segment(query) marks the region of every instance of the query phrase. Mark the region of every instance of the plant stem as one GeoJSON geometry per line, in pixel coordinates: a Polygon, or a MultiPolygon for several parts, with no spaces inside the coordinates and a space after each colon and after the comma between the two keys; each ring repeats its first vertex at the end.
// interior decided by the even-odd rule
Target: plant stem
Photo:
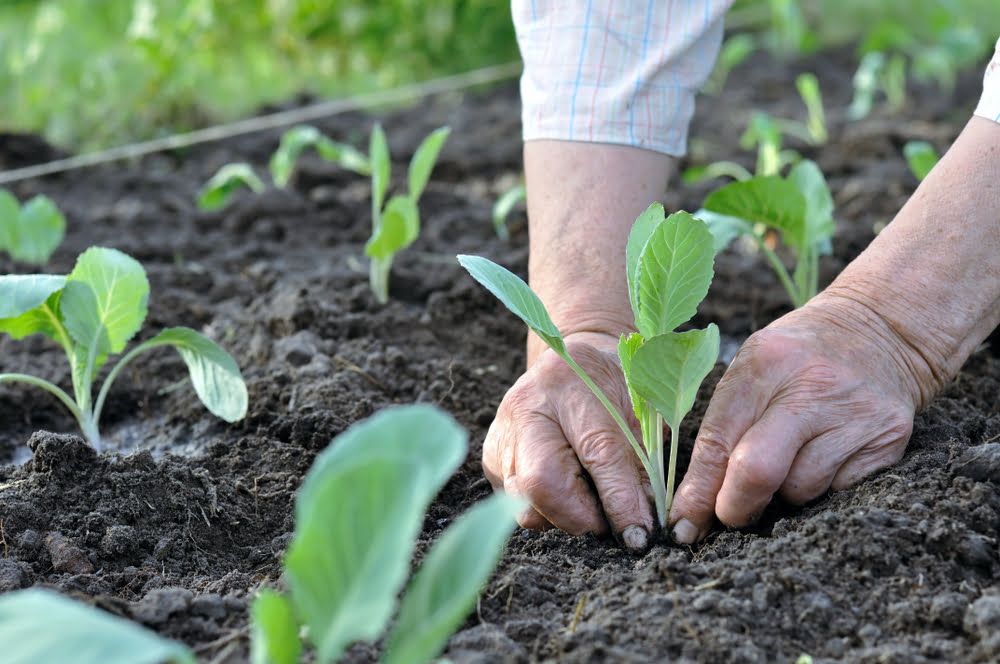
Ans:
{"type": "Polygon", "coordinates": [[[676,470],[677,455],[679,444],[678,436],[679,424],[676,431],[672,426],[670,429],[670,452],[667,470],[666,491],[666,506],[665,511],[668,516],[671,508],[673,499],[676,470]]]}
{"type": "Polygon", "coordinates": [[[0,374],[0,383],[9,382],[16,382],[28,384],[43,389],[56,397],[69,410],[76,420],[82,432],[89,442],[100,452],[101,442],[100,435],[96,426],[96,422],[78,406],[66,392],[54,384],[41,378],[25,374],[7,373],[9,374],[0,374]]]}
{"type": "Polygon", "coordinates": [[[630,427],[602,390],[593,381],[565,349],[557,351],[575,373],[598,399],[617,424],[639,458],[648,475],[652,478],[653,474],[652,465],[646,451],[636,439],[630,427]]]}
{"type": "Polygon", "coordinates": [[[392,263],[392,258],[381,259],[372,257],[370,260],[370,286],[373,293],[379,304],[384,305],[388,302],[388,284],[392,263]]]}
{"type": "Polygon", "coordinates": [[[797,308],[804,304],[801,300],[800,295],[787,270],[775,252],[767,246],[763,238],[759,236],[754,235],[758,245],[768,262],[777,275],[779,279],[789,295],[795,308],[797,308]]]}
{"type": "MultiPolygon", "coordinates": [[[[664,422],[662,415],[656,413],[654,424],[654,441],[656,453],[652,461],[658,472],[658,481],[653,485],[654,497],[659,525],[662,529],[666,527],[672,493],[672,478],[673,466],[669,470],[666,484],[663,479],[664,422]]],[[[675,458],[673,450],[673,437],[671,437],[672,452],[671,457],[672,463],[675,458]]]]}

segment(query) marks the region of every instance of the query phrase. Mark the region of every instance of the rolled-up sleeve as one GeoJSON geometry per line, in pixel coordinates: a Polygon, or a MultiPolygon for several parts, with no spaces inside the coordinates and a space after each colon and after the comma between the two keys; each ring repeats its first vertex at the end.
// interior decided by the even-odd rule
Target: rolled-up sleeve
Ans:
{"type": "Polygon", "coordinates": [[[1000,123],[1000,40],[998,40],[993,57],[987,68],[984,78],[984,87],[982,96],[974,114],[1000,123]]]}
{"type": "Polygon", "coordinates": [[[722,40],[723,17],[732,0],[512,0],[512,13],[525,68],[521,80],[523,134],[525,140],[552,139],[620,144],[639,147],[677,156],[685,154],[689,122],[694,111],[694,96],[711,72],[722,40]]]}

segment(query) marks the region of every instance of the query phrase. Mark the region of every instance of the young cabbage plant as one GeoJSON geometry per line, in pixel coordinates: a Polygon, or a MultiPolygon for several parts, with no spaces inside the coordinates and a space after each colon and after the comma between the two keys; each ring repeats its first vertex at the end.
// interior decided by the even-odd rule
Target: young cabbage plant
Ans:
{"type": "MultiPolygon", "coordinates": [[[[467,454],[466,434],[452,418],[430,405],[389,408],[341,433],[311,466],[297,498],[295,533],[283,566],[289,591],[261,590],[251,605],[251,661],[255,664],[297,664],[303,660],[323,664],[338,661],[351,643],[384,638],[384,664],[420,664],[434,660],[467,616],[493,572],[524,505],[522,501],[499,493],[473,506],[448,526],[428,551],[415,574],[410,577],[411,561],[428,505],[467,454]]],[[[194,663],[193,654],[182,645],[162,638],[140,626],[50,592],[30,590],[0,596],[0,636],[5,644],[4,663],[71,662],[75,664],[148,664],[154,662],[194,663]]]]}
{"type": "Polygon", "coordinates": [[[739,236],[751,237],[778,277],[795,307],[801,307],[818,292],[818,258],[831,250],[831,240],[835,227],[833,216],[833,200],[823,174],[814,162],[805,159],[794,166],[785,178],[775,175],[755,177],[745,181],[731,183],[710,194],[696,214],[705,221],[714,238],[716,252],[721,251],[739,236]],[[792,252],[797,262],[791,275],[776,252],[770,247],[767,236],[769,231],[779,232],[783,242],[792,252]]]}
{"type": "Polygon", "coordinates": [[[165,346],[173,347],[186,363],[195,392],[209,411],[228,422],[238,421],[246,415],[248,401],[247,390],[238,366],[231,356],[212,341],[192,329],[181,327],[169,328],[134,347],[120,359],[107,375],[95,399],[92,386],[109,357],[123,352],[130,339],[141,329],[147,314],[149,286],[145,271],[137,261],[118,250],[92,247],[79,256],[70,275],[0,275],[0,331],[18,340],[34,334],[46,336],[60,345],[65,352],[71,369],[73,396],[51,382],[32,375],[17,373],[0,373],[0,383],[22,383],[44,389],[57,398],[73,414],[84,436],[99,451],[101,447],[99,421],[109,390],[123,369],[136,357],[148,351],[165,346]]]}
{"type": "Polygon", "coordinates": [[[411,245],[419,237],[420,225],[418,202],[428,181],[442,147],[450,132],[450,128],[442,127],[434,131],[425,138],[415,152],[409,164],[407,193],[394,195],[386,202],[386,196],[391,178],[391,160],[385,135],[380,125],[375,125],[370,138],[369,157],[371,168],[372,192],[371,202],[372,222],[372,234],[365,247],[365,253],[370,259],[370,286],[379,304],[387,304],[389,277],[394,257],[400,251],[411,245]]]}
{"type": "Polygon", "coordinates": [[[501,195],[494,204],[492,211],[492,219],[495,232],[500,239],[506,241],[509,239],[509,232],[507,226],[507,219],[515,207],[526,200],[526,187],[524,182],[513,187],[501,195]]]}
{"type": "Polygon", "coordinates": [[[903,152],[911,171],[918,181],[922,181],[931,171],[936,165],[941,158],[935,148],[929,143],[925,141],[909,141],[904,145],[903,152]]]}
{"type": "Polygon", "coordinates": [[[655,203],[636,219],[627,241],[626,260],[628,290],[637,332],[621,334],[618,353],[635,416],[640,424],[641,442],[637,440],[630,425],[602,390],[568,352],[565,341],[538,297],[523,280],[504,268],[482,257],[461,255],[457,258],[464,268],[517,316],[569,365],[611,415],[642,464],[651,483],[659,526],[665,527],[672,501],[681,421],[692,408],[701,383],[717,361],[719,350],[719,330],[713,323],[704,329],[676,333],[675,328],[693,318],[713,279],[714,239],[704,223],[684,211],[666,217],[662,205],[655,203]],[[664,422],[670,429],[669,459],[664,473],[664,422]]]}
{"type": "Polygon", "coordinates": [[[65,237],[65,218],[54,203],[48,198],[42,195],[35,196],[22,206],[12,194],[0,188],[0,251],[5,251],[16,261],[40,265],[46,263],[65,237]]]}
{"type": "Polygon", "coordinates": [[[214,211],[225,207],[236,192],[243,188],[247,188],[256,193],[264,192],[265,184],[248,163],[234,163],[224,165],[203,187],[199,193],[197,201],[199,209],[206,211],[214,211]]]}
{"type": "Polygon", "coordinates": [[[317,153],[323,160],[334,163],[360,175],[367,176],[371,174],[371,165],[368,157],[350,145],[333,141],[313,126],[302,125],[292,128],[283,134],[280,145],[271,158],[269,168],[272,178],[276,186],[283,188],[288,184],[297,162],[303,151],[310,147],[315,149],[317,153]]]}

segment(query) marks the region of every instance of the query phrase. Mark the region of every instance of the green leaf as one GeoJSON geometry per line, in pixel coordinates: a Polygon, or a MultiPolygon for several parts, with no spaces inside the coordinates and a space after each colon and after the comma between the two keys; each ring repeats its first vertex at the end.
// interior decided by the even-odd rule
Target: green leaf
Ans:
{"type": "Polygon", "coordinates": [[[500,239],[505,241],[509,239],[509,233],[506,225],[507,219],[514,207],[516,205],[526,199],[526,188],[524,184],[520,184],[507,191],[498,198],[493,207],[492,214],[492,220],[495,232],[500,239]]]}
{"type": "Polygon", "coordinates": [[[18,200],[10,193],[4,189],[0,189],[0,250],[9,251],[17,244],[18,229],[20,210],[20,206],[18,200]]]}
{"type": "Polygon", "coordinates": [[[409,572],[414,545],[430,501],[464,458],[467,447],[465,432],[447,415],[428,405],[389,408],[340,434],[318,458],[308,473],[296,501],[296,532],[286,557],[285,571],[296,612],[308,627],[320,663],[335,661],[349,644],[359,640],[373,640],[381,634],[396,605],[396,598],[409,572]]]}
{"type": "Polygon", "coordinates": [[[258,193],[264,190],[265,186],[248,163],[235,163],[223,166],[205,185],[199,194],[198,201],[198,207],[205,211],[213,211],[224,207],[230,200],[235,192],[244,186],[258,193]]]}
{"type": "Polygon", "coordinates": [[[372,189],[373,209],[381,210],[389,184],[391,172],[391,159],[385,134],[380,124],[375,124],[370,137],[369,154],[372,176],[372,189]]]}
{"type": "Polygon", "coordinates": [[[645,401],[633,388],[631,382],[632,362],[636,352],[644,342],[643,336],[637,333],[621,334],[618,347],[618,354],[623,373],[636,417],[641,422],[646,406],[645,401]]]}
{"type": "Polygon", "coordinates": [[[398,619],[387,640],[385,664],[403,664],[432,661],[442,650],[451,634],[460,626],[474,605],[483,585],[488,581],[502,553],[505,543],[516,526],[516,516],[525,506],[524,501],[504,494],[497,494],[472,507],[444,532],[430,550],[403,597],[398,619]]]}
{"type": "Polygon", "coordinates": [[[746,220],[713,212],[702,208],[694,213],[694,217],[703,221],[712,235],[714,252],[717,254],[727,248],[732,241],[741,236],[754,234],[752,224],[746,220]]]}
{"type": "Polygon", "coordinates": [[[762,223],[769,227],[780,231],[784,242],[795,248],[802,247],[806,231],[805,223],[806,207],[806,200],[795,184],[778,176],[759,176],[747,181],[730,183],[710,194],[704,202],[704,208],[712,212],[744,219],[754,223],[762,223]]]}
{"type": "Polygon", "coordinates": [[[638,314],[636,318],[636,325],[640,333],[648,339],[672,330],[692,317],[707,293],[713,277],[714,249],[713,237],[704,223],[685,212],[676,212],[654,230],[640,256],[637,271],[638,314]]]}
{"type": "Polygon", "coordinates": [[[458,261],[470,274],[473,278],[485,287],[495,296],[513,313],[517,316],[548,345],[561,354],[565,353],[565,345],[558,329],[552,321],[544,305],[538,297],[522,279],[504,268],[482,257],[466,255],[458,255],[458,261]]]}
{"type": "Polygon", "coordinates": [[[65,285],[66,277],[57,275],[2,275],[0,279],[0,319],[15,318],[41,305],[53,294],[61,290],[65,285]]]}
{"type": "Polygon", "coordinates": [[[5,664],[31,664],[63,662],[77,664],[161,664],[168,661],[180,664],[195,664],[194,655],[183,645],[163,638],[139,625],[100,610],[63,597],[50,591],[31,589],[0,595],[0,640],[3,644],[3,660],[5,664]]]}
{"type": "Polygon", "coordinates": [[[632,384],[637,393],[656,409],[675,432],[684,417],[692,408],[700,385],[717,362],[719,350],[719,330],[713,323],[705,329],[678,333],[672,332],[648,339],[636,352],[632,361],[632,384]]]}
{"type": "Polygon", "coordinates": [[[64,238],[66,224],[63,215],[49,198],[39,195],[28,201],[20,210],[17,220],[16,240],[8,246],[8,251],[15,260],[36,264],[45,264],[64,238]]]}
{"type": "Polygon", "coordinates": [[[794,184],[802,195],[806,203],[805,214],[805,230],[802,240],[802,246],[815,247],[830,240],[836,227],[833,219],[834,203],[824,175],[816,163],[810,160],[803,160],[794,166],[788,176],[788,180],[794,184]]]}
{"type": "Polygon", "coordinates": [[[381,222],[365,245],[365,252],[368,257],[383,259],[391,257],[401,250],[411,245],[419,237],[420,225],[419,212],[413,198],[406,196],[395,196],[390,199],[383,212],[381,222]]]}
{"type": "Polygon", "coordinates": [[[637,217],[630,230],[626,246],[626,273],[630,302],[635,318],[639,318],[638,293],[638,268],[640,256],[654,230],[665,221],[666,216],[662,203],[654,202],[642,213],[637,217]]]}
{"type": "Polygon", "coordinates": [[[219,418],[231,423],[241,420],[245,417],[248,407],[248,393],[240,368],[232,356],[210,339],[189,328],[175,327],[166,329],[137,347],[134,352],[142,352],[156,347],[167,346],[173,347],[181,356],[188,368],[191,381],[197,395],[208,410],[219,418]]]}
{"type": "Polygon", "coordinates": [[[817,77],[811,73],[802,73],[796,79],[796,86],[808,112],[808,121],[807,125],[810,136],[816,144],[824,144],[828,139],[822,95],[817,77]]]}
{"type": "Polygon", "coordinates": [[[418,200],[422,194],[442,148],[451,131],[449,127],[441,127],[434,131],[425,138],[415,152],[409,164],[408,175],[409,194],[414,200],[418,200]]]}
{"type": "Polygon", "coordinates": [[[60,302],[64,322],[75,342],[86,348],[94,348],[102,354],[120,353],[129,341],[141,328],[147,313],[149,285],[144,269],[136,260],[118,250],[92,246],[78,257],[75,267],[68,277],[60,302]]]}
{"type": "Polygon", "coordinates": [[[925,141],[909,141],[904,146],[903,152],[909,167],[914,176],[921,182],[926,177],[938,162],[940,158],[934,147],[929,143],[925,141]]]}
{"type": "Polygon", "coordinates": [[[260,592],[254,600],[251,607],[252,638],[251,643],[251,664],[298,664],[302,649],[302,645],[299,635],[299,626],[296,620],[290,603],[286,597],[273,591],[265,589],[260,592]]]}
{"type": "Polygon", "coordinates": [[[363,175],[370,175],[370,166],[367,157],[350,145],[334,142],[313,126],[298,126],[287,131],[283,134],[279,148],[273,154],[269,164],[269,170],[276,185],[282,188],[286,186],[302,152],[309,147],[315,147],[320,156],[326,161],[333,162],[347,169],[363,175]]]}

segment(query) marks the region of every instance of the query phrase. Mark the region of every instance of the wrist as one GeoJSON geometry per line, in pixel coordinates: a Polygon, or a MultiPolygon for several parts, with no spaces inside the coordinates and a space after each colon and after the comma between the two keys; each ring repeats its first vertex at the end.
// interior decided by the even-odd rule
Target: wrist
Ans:
{"type": "MultiPolygon", "coordinates": [[[[568,310],[560,314],[550,311],[553,320],[565,340],[571,337],[584,341],[602,350],[615,352],[621,333],[634,331],[634,322],[616,312],[602,312],[591,310],[568,310]]],[[[527,342],[527,365],[529,368],[548,347],[537,335],[529,332],[527,342]]]]}

